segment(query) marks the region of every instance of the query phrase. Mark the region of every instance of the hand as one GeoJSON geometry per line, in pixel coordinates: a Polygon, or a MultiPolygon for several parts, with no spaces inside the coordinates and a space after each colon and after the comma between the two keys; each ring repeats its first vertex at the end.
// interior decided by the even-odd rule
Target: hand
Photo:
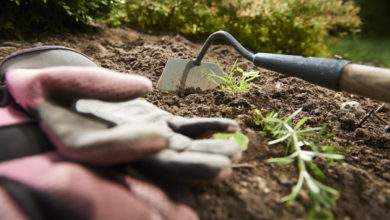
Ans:
{"type": "Polygon", "coordinates": [[[231,161],[238,160],[241,156],[240,149],[237,143],[232,141],[222,140],[208,139],[214,132],[235,132],[239,130],[239,127],[235,121],[223,118],[186,118],[173,115],[165,111],[142,99],[137,99],[131,101],[116,103],[93,100],[79,100],[76,104],[76,108],[79,112],[91,114],[97,117],[114,123],[119,126],[125,125],[138,127],[140,135],[145,127],[159,127],[158,134],[168,139],[169,143],[168,148],[158,153],[151,155],[137,164],[142,170],[160,178],[166,178],[182,180],[204,180],[223,179],[230,175],[231,171],[231,161]]]}
{"type": "Polygon", "coordinates": [[[102,172],[96,173],[78,164],[69,162],[63,161],[58,154],[53,152],[0,163],[0,219],[89,219],[99,220],[114,219],[118,220],[139,219],[193,220],[198,218],[195,213],[185,205],[172,202],[164,193],[152,185],[117,173],[103,174],[102,172]]]}

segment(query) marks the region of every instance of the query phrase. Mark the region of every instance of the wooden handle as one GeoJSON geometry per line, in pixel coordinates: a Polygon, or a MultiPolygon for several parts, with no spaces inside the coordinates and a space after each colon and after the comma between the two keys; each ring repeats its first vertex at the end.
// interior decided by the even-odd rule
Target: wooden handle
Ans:
{"type": "Polygon", "coordinates": [[[339,87],[340,85],[341,90],[360,95],[383,101],[390,102],[390,69],[387,69],[355,64],[349,64],[344,67],[341,77],[339,87]]]}

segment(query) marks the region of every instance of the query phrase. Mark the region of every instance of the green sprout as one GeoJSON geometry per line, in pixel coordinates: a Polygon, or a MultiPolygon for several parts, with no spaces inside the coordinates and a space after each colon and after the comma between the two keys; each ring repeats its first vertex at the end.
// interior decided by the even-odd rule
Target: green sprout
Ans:
{"type": "Polygon", "coordinates": [[[344,157],[337,152],[335,147],[330,145],[323,145],[319,143],[327,138],[324,128],[318,127],[313,128],[309,127],[303,127],[308,118],[304,117],[294,123],[293,120],[302,110],[301,108],[285,118],[278,117],[278,113],[271,112],[264,117],[259,110],[255,110],[254,120],[255,124],[261,126],[264,132],[275,139],[267,143],[273,145],[279,143],[283,143],[286,147],[288,156],[268,159],[267,162],[283,165],[294,163],[296,164],[299,175],[297,183],[292,189],[291,193],[280,200],[289,204],[294,203],[297,197],[301,195],[301,191],[308,193],[310,200],[310,209],[308,215],[308,219],[333,219],[332,207],[334,206],[339,194],[337,190],[323,184],[318,180],[326,178],[324,174],[314,160],[316,158],[321,158],[327,160],[342,160],[344,157]]]}
{"type": "Polygon", "coordinates": [[[235,132],[237,133],[217,133],[213,135],[213,139],[231,140],[236,142],[240,147],[241,151],[246,151],[248,147],[249,140],[247,136],[239,132],[235,132]]]}
{"type": "Polygon", "coordinates": [[[253,84],[250,82],[252,81],[258,77],[259,77],[259,72],[255,71],[245,71],[237,65],[237,60],[236,60],[228,72],[223,76],[218,75],[216,74],[211,70],[210,69],[211,73],[206,73],[206,75],[210,81],[220,86],[219,87],[220,91],[227,93],[234,94],[244,93],[249,91],[249,90],[253,84]]]}

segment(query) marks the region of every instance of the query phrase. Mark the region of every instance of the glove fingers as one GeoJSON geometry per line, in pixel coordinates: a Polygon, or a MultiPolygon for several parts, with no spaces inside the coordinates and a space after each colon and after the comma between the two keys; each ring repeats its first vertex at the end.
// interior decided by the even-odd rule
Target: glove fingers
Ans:
{"type": "Polygon", "coordinates": [[[179,220],[183,219],[194,220],[198,219],[197,216],[192,209],[187,206],[183,204],[176,204],[171,201],[162,191],[151,185],[146,183],[127,176],[125,180],[134,196],[141,200],[147,205],[152,208],[156,209],[158,213],[166,219],[179,220]]]}
{"type": "Polygon", "coordinates": [[[122,74],[102,68],[96,67],[51,67],[53,68],[35,69],[17,69],[7,72],[6,77],[6,82],[9,89],[14,98],[23,108],[28,109],[30,108],[35,109],[43,100],[49,96],[68,101],[84,98],[98,99],[108,101],[125,101],[142,95],[151,90],[152,86],[151,81],[144,77],[136,75],[122,74]]]}
{"type": "Polygon", "coordinates": [[[206,139],[199,139],[195,140],[183,135],[177,133],[171,132],[166,132],[165,135],[169,141],[169,149],[174,150],[179,152],[188,151],[205,153],[210,154],[217,154],[222,155],[228,157],[234,161],[240,160],[241,156],[241,150],[239,145],[234,141],[228,140],[206,139]]]}
{"type": "Polygon", "coordinates": [[[66,147],[59,149],[61,153],[72,159],[84,162],[87,162],[100,165],[109,165],[123,163],[144,158],[156,153],[166,148],[167,144],[167,140],[159,134],[159,129],[152,127],[142,129],[132,126],[119,126],[114,128],[86,133],[77,137],[66,147]]]}
{"type": "Polygon", "coordinates": [[[169,141],[169,149],[174,150],[179,152],[188,151],[199,152],[213,154],[218,154],[226,156],[230,158],[239,159],[241,155],[240,147],[235,141],[229,140],[205,139],[195,139],[195,140],[181,134],[176,133],[172,132],[165,132],[164,135],[169,141]]]}
{"type": "Polygon", "coordinates": [[[168,122],[170,126],[174,131],[193,138],[206,137],[210,136],[214,133],[219,132],[235,132],[239,130],[238,123],[233,120],[225,118],[185,118],[177,117],[172,119],[168,122]]]}
{"type": "Polygon", "coordinates": [[[157,176],[162,179],[166,179],[178,181],[205,181],[226,179],[231,173],[231,162],[229,158],[221,155],[196,152],[178,152],[166,149],[147,159],[136,163],[137,168],[144,172],[153,176],[157,176]]]}
{"type": "Polygon", "coordinates": [[[206,153],[217,154],[223,155],[233,159],[234,160],[239,160],[241,157],[241,152],[240,147],[235,141],[227,140],[226,140],[201,139],[203,140],[193,140],[190,146],[187,150],[189,151],[206,153]]]}
{"type": "Polygon", "coordinates": [[[116,164],[146,157],[159,151],[167,147],[168,143],[167,139],[162,136],[158,127],[152,126],[126,125],[118,126],[111,128],[107,128],[107,125],[101,122],[93,120],[49,102],[45,102],[39,106],[38,111],[41,118],[41,125],[48,136],[62,154],[71,159],[95,164],[104,165],[116,164]]]}
{"type": "Polygon", "coordinates": [[[130,101],[113,103],[90,99],[82,99],[77,101],[75,106],[78,112],[87,113],[114,123],[116,124],[135,123],[148,123],[161,124],[165,125],[165,120],[161,123],[155,123],[162,119],[170,116],[170,114],[164,111],[157,111],[155,106],[141,99],[135,99],[130,101]]]}

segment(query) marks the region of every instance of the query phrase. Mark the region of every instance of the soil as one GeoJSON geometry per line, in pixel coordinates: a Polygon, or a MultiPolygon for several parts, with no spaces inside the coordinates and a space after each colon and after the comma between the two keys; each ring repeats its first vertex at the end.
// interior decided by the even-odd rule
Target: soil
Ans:
{"type": "MultiPolygon", "coordinates": [[[[175,93],[152,91],[146,98],[169,112],[183,116],[226,117],[235,119],[240,123],[243,131],[250,139],[250,145],[241,162],[248,166],[237,166],[231,179],[221,183],[200,184],[191,187],[192,195],[191,206],[197,211],[201,219],[302,219],[305,215],[304,209],[307,202],[303,199],[291,206],[286,206],[280,202],[280,198],[288,194],[297,179],[296,170],[291,166],[278,166],[264,162],[267,158],[283,156],[283,146],[267,146],[267,138],[259,134],[259,129],[251,122],[250,113],[254,105],[263,112],[280,111],[282,115],[289,114],[303,106],[303,115],[310,117],[308,124],[314,126],[326,125],[330,131],[336,132],[332,141],[341,147],[345,158],[344,162],[331,165],[324,169],[327,176],[326,183],[340,191],[341,195],[334,210],[338,219],[390,219],[390,133],[385,127],[390,121],[390,108],[385,107],[374,116],[369,117],[365,123],[359,126],[359,121],[370,111],[377,108],[381,103],[362,97],[340,92],[335,92],[315,86],[298,79],[256,68],[236,54],[232,48],[221,45],[211,47],[206,59],[218,63],[224,68],[229,67],[236,59],[242,68],[255,69],[261,72],[261,77],[254,81],[259,87],[241,95],[227,95],[216,90],[203,92],[193,89],[175,93]],[[346,102],[354,101],[358,103],[357,107],[342,108],[346,102]]],[[[0,40],[0,59],[16,50],[42,44],[55,44],[74,48],[90,56],[101,66],[123,72],[132,72],[149,77],[156,84],[168,58],[190,58],[195,56],[201,45],[189,41],[182,37],[173,35],[146,35],[127,28],[115,28],[100,27],[96,33],[79,33],[75,34],[23,36],[24,39],[0,40]]]]}

